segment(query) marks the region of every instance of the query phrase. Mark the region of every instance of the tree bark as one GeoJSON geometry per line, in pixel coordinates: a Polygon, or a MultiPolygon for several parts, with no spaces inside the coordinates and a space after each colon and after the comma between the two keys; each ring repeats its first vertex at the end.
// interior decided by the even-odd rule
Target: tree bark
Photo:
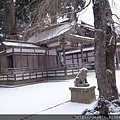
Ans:
{"type": "Polygon", "coordinates": [[[15,9],[13,0],[11,0],[11,1],[5,4],[5,8],[6,18],[6,33],[8,37],[8,38],[15,39],[16,39],[17,30],[16,27],[16,22],[15,13],[15,9]]]}
{"type": "Polygon", "coordinates": [[[118,99],[118,93],[116,85],[115,68],[114,58],[116,47],[116,37],[114,31],[114,27],[112,18],[112,14],[110,6],[108,0],[93,0],[93,4],[94,4],[93,8],[94,16],[94,21],[95,29],[100,29],[104,32],[100,32],[96,31],[95,34],[95,69],[98,86],[99,93],[99,97],[102,97],[107,100],[110,101],[117,99],[118,99]]]}

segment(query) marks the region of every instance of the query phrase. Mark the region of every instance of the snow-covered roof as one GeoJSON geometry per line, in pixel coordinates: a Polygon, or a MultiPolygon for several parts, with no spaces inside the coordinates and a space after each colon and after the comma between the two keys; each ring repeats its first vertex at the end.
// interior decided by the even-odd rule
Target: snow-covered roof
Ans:
{"type": "Polygon", "coordinates": [[[5,41],[1,43],[5,44],[3,45],[10,46],[14,46],[27,47],[39,47],[30,43],[17,42],[9,41],[5,41]]]}
{"type": "Polygon", "coordinates": [[[75,22],[71,23],[66,23],[59,26],[57,26],[49,30],[47,30],[38,34],[33,36],[30,38],[29,38],[28,42],[36,43],[39,42],[53,38],[63,34],[68,31],[72,28],[72,26],[75,22]]]}
{"type": "MultiPolygon", "coordinates": [[[[74,50],[66,52],[65,54],[69,54],[81,52],[80,48],[79,50],[74,50]]],[[[86,48],[83,48],[83,52],[88,51],[94,50],[94,47],[90,47],[86,48]]],[[[117,45],[120,45],[120,43],[117,43],[117,45]]]]}
{"type": "MultiPolygon", "coordinates": [[[[69,54],[81,52],[81,50],[71,50],[73,51],[69,51],[64,54],[69,54]]],[[[87,51],[94,50],[94,47],[91,47],[87,48],[83,48],[83,52],[87,51]]]]}
{"type": "Polygon", "coordinates": [[[68,16],[63,16],[65,17],[59,17],[57,20],[58,23],[61,23],[66,21],[70,19],[66,17],[68,16]]]}
{"type": "Polygon", "coordinates": [[[70,34],[70,36],[77,38],[82,41],[86,41],[85,40],[89,41],[93,41],[94,43],[94,38],[90,37],[87,37],[74,34],[70,34]]]}

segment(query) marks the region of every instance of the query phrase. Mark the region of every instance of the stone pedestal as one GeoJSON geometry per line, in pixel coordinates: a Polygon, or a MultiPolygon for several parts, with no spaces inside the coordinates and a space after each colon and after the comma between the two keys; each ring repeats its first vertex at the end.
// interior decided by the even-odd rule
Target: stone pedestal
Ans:
{"type": "Polygon", "coordinates": [[[95,99],[96,101],[95,92],[95,86],[91,87],[72,87],[68,88],[71,90],[71,102],[86,103],[87,104],[92,103],[95,99]]]}

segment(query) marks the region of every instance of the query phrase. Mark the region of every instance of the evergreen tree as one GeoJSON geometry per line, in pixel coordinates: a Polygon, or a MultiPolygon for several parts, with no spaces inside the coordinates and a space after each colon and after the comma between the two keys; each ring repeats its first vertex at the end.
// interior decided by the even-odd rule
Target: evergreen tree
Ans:
{"type": "Polygon", "coordinates": [[[44,21],[44,19],[49,17],[50,23],[51,25],[51,23],[55,23],[57,18],[63,16],[61,17],[68,15],[66,16],[70,19],[73,19],[73,17],[76,17],[75,11],[76,12],[84,7],[85,3],[85,0],[43,0],[36,2],[38,3],[34,10],[33,15],[33,21],[36,20],[34,21],[38,23],[41,22],[41,18],[43,19],[42,21],[44,21]]]}
{"type": "Polygon", "coordinates": [[[3,4],[0,4],[0,42],[4,40],[5,34],[5,9],[3,4]]]}
{"type": "Polygon", "coordinates": [[[31,3],[31,0],[16,0],[15,4],[16,12],[16,16],[17,26],[17,30],[19,34],[18,37],[20,39],[22,39],[22,36],[21,32],[24,31],[30,22],[30,20],[31,20],[29,15],[28,15],[30,8],[29,4],[31,3]]]}
{"type": "Polygon", "coordinates": [[[45,29],[53,24],[56,24],[57,23],[57,19],[61,17],[68,18],[68,20],[73,21],[73,20],[75,21],[76,20],[77,22],[77,15],[76,13],[83,8],[86,2],[84,1],[86,0],[33,0],[32,2],[31,0],[32,4],[29,8],[30,8],[30,15],[31,21],[31,25],[27,31],[27,32],[24,33],[24,38],[28,37],[29,34],[33,34],[39,31],[41,31],[45,29]]]}

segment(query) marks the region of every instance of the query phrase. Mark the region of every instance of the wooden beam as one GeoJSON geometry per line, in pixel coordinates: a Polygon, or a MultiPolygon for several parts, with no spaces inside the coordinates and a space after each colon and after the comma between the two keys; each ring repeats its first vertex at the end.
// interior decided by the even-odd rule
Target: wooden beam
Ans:
{"type": "Polygon", "coordinates": [[[27,66],[29,69],[29,64],[28,55],[27,53],[27,66]]]}
{"type": "Polygon", "coordinates": [[[15,47],[12,47],[13,57],[13,68],[17,67],[16,66],[16,65],[15,62],[16,64],[15,59],[14,48],[15,47]]]}
{"type": "Polygon", "coordinates": [[[67,69],[66,66],[67,68],[66,63],[66,59],[65,50],[65,46],[63,44],[63,56],[64,62],[65,72],[65,76],[67,76],[67,69]]]}
{"type": "Polygon", "coordinates": [[[22,66],[22,48],[20,48],[20,56],[21,68],[22,66]]]}
{"type": "Polygon", "coordinates": [[[82,43],[80,42],[87,43],[94,43],[94,38],[87,37],[81,36],[75,36],[66,34],[65,36],[67,41],[72,41],[78,43],[82,43]]]}
{"type": "Polygon", "coordinates": [[[79,57],[77,52],[77,61],[79,67],[79,57]]]}
{"type": "Polygon", "coordinates": [[[83,61],[84,63],[83,58],[83,43],[81,41],[81,56],[82,68],[83,66],[83,61]]]}

